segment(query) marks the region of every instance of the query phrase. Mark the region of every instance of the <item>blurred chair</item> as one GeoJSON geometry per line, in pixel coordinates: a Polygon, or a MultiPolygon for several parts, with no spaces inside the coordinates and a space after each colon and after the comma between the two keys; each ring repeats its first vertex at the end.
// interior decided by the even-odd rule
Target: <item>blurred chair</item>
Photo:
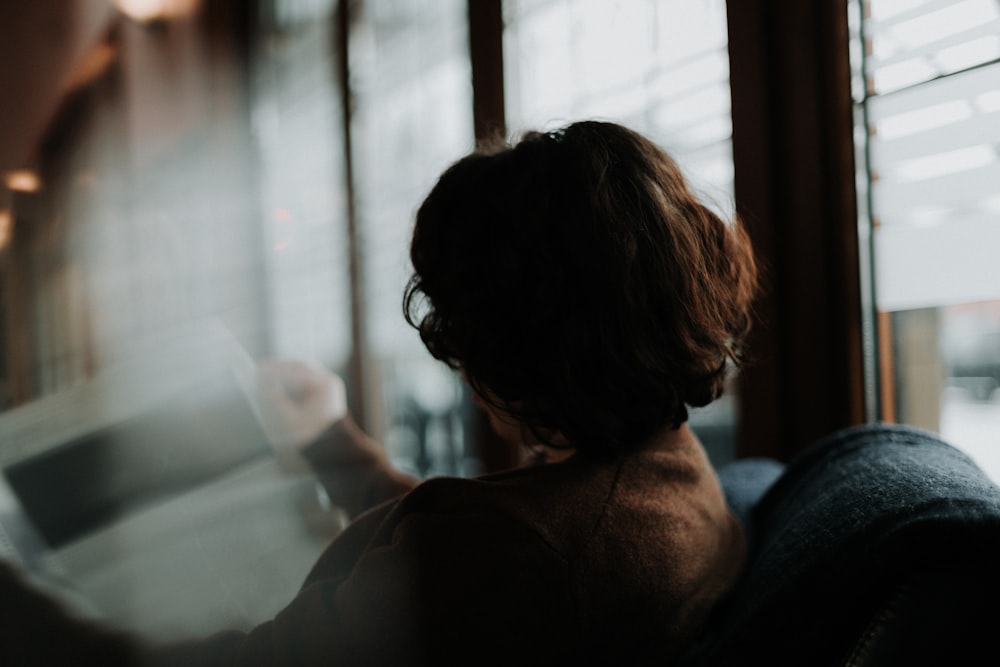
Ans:
{"type": "Polygon", "coordinates": [[[742,512],[751,540],[750,560],[741,582],[716,612],[705,636],[680,661],[684,667],[715,665],[776,665],[837,666],[982,664],[983,656],[997,655],[1000,594],[1000,491],[967,456],[928,432],[902,426],[874,425],[838,432],[807,449],[782,472],[773,463],[753,462],[742,471],[722,470],[719,476],[738,515],[742,512]],[[754,465],[767,489],[758,503],[751,502],[754,465]]]}

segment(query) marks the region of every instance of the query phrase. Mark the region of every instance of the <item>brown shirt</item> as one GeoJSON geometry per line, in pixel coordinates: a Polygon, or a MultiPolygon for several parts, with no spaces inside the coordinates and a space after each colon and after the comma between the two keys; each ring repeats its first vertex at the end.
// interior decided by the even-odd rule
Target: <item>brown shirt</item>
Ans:
{"type": "MultiPolygon", "coordinates": [[[[314,566],[298,595],[274,619],[246,633],[229,632],[179,646],[135,649],[126,637],[80,627],[37,600],[38,619],[51,637],[71,636],[77,647],[61,646],[76,664],[90,662],[80,651],[101,651],[103,664],[142,662],[187,665],[620,664],[650,661],[663,666],[697,634],[713,605],[736,580],[744,558],[744,536],[728,509],[700,443],[693,439],[669,439],[614,462],[596,462],[577,455],[565,461],[472,479],[435,478],[360,515],[327,549],[314,566]]],[[[0,659],[14,643],[28,650],[31,638],[11,626],[0,628],[0,659]]],[[[389,491],[408,487],[405,478],[374,475],[368,482],[389,491]]],[[[9,575],[0,570],[0,607],[6,606],[9,575]]],[[[351,428],[332,430],[325,438],[357,437],[351,428]]]]}

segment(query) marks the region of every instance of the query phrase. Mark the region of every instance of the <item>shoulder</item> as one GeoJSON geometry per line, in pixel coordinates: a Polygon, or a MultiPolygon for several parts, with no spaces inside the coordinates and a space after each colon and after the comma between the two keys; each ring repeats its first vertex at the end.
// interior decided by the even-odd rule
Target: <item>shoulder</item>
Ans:
{"type": "Polygon", "coordinates": [[[556,618],[560,636],[571,630],[575,621],[569,569],[566,562],[532,526],[509,515],[479,491],[479,485],[469,480],[437,480],[425,483],[390,507],[385,515],[375,512],[370,518],[380,519],[378,528],[341,574],[321,571],[304,587],[282,625],[293,628],[300,619],[324,618],[323,645],[316,652],[342,661],[345,654],[365,655],[364,664],[450,664],[461,656],[467,660],[485,650],[504,656],[506,661],[518,662],[518,652],[528,646],[544,646],[546,622],[556,618]],[[465,507],[441,499],[451,491],[470,501],[465,507]]]}
{"type": "Polygon", "coordinates": [[[739,525],[727,507],[715,474],[697,441],[648,448],[625,459],[614,493],[608,497],[603,515],[575,568],[574,593],[579,605],[584,639],[592,655],[619,654],[622,646],[655,646],[660,655],[669,655],[677,651],[702,628],[715,604],[732,586],[741,572],[746,543],[739,525]],[[628,619],[610,626],[608,619],[628,619]]]}
{"type": "Polygon", "coordinates": [[[515,555],[534,551],[536,561],[548,559],[560,560],[564,552],[564,540],[552,535],[550,515],[559,501],[537,502],[540,494],[559,494],[553,487],[550,474],[534,469],[520,469],[499,475],[477,478],[440,477],[428,479],[400,497],[373,508],[357,517],[329,546],[314,567],[307,580],[306,584],[347,576],[357,564],[374,552],[390,550],[398,557],[408,553],[408,566],[424,568],[430,559],[440,563],[462,558],[480,563],[520,557],[515,555]]]}
{"type": "Polygon", "coordinates": [[[615,463],[597,464],[586,461],[568,461],[563,463],[539,465],[471,479],[443,478],[429,479],[401,499],[398,511],[404,514],[425,515],[429,513],[456,518],[477,516],[479,521],[488,518],[498,526],[505,526],[508,531],[530,531],[564,558],[572,558],[579,550],[602,513],[604,504],[614,487],[619,465],[615,463]]]}

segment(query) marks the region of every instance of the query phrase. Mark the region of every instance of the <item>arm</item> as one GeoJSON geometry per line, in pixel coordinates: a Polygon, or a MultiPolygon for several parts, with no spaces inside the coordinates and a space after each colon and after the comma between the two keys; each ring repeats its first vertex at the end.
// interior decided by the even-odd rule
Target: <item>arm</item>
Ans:
{"type": "Polygon", "coordinates": [[[154,650],[154,664],[189,667],[224,665],[244,667],[295,665],[334,665],[338,667],[380,665],[479,664],[560,664],[559,655],[545,654],[555,646],[561,651],[571,650],[575,621],[565,562],[534,534],[498,516],[470,515],[407,514],[399,521],[399,512],[377,510],[362,517],[347,530],[362,529],[343,545],[335,542],[319,562],[298,596],[272,620],[246,633],[228,632],[203,640],[154,650]],[[533,652],[545,660],[525,659],[525,651],[533,652]]]}
{"type": "Polygon", "coordinates": [[[247,632],[227,631],[203,639],[155,647],[67,614],[59,605],[31,588],[11,570],[0,567],[0,663],[6,667],[26,665],[101,665],[105,667],[283,667],[287,665],[334,665],[481,664],[523,664],[528,650],[531,664],[560,664],[560,654],[573,648],[575,621],[566,563],[533,532],[500,516],[487,514],[453,515],[415,513],[402,516],[388,508],[365,515],[328,549],[300,593],[275,618],[247,632]]]}
{"type": "Polygon", "coordinates": [[[141,664],[139,644],[134,639],[68,613],[59,603],[37,590],[12,568],[0,561],[0,666],[93,664],[108,667],[123,667],[141,664]]]}
{"type": "Polygon", "coordinates": [[[344,509],[352,518],[378,504],[406,493],[417,486],[420,481],[393,468],[381,446],[367,437],[348,415],[336,422],[310,444],[303,449],[301,454],[315,472],[333,504],[344,509]]]}
{"type": "Polygon", "coordinates": [[[317,475],[333,504],[344,509],[353,517],[375,505],[412,490],[420,481],[393,469],[382,446],[366,436],[348,414],[343,382],[339,377],[320,368],[297,362],[271,362],[260,366],[258,389],[261,418],[280,463],[288,469],[309,469],[317,475]]]}

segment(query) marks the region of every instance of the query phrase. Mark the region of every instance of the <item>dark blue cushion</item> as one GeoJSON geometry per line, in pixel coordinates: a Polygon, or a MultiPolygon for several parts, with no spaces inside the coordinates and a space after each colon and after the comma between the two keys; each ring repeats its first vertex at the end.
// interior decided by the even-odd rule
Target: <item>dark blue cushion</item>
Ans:
{"type": "Polygon", "coordinates": [[[753,509],[784,471],[785,465],[773,459],[763,458],[748,458],[729,463],[718,470],[718,477],[730,508],[740,521],[747,535],[748,543],[753,544],[755,536],[755,530],[751,514],[753,509]]]}
{"type": "Polygon", "coordinates": [[[836,664],[846,642],[863,631],[873,612],[908,573],[934,567],[974,574],[984,585],[955,591],[954,608],[998,585],[1000,556],[1000,491],[968,457],[929,432],[903,426],[873,425],[839,432],[814,445],[792,461],[752,511],[749,519],[755,533],[749,564],[740,583],[718,611],[704,640],[689,653],[684,665],[731,664],[811,665],[836,664]]]}

